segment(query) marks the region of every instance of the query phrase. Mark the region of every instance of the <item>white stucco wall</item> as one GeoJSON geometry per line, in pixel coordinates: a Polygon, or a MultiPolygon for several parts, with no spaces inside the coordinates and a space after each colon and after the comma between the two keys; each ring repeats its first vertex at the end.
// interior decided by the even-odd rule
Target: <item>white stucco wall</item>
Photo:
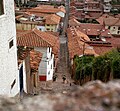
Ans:
{"type": "Polygon", "coordinates": [[[37,29],[42,31],[46,31],[46,30],[45,26],[37,26],[37,29]]]}
{"type": "Polygon", "coordinates": [[[8,96],[15,96],[19,91],[19,80],[18,73],[17,60],[17,56],[16,39],[16,31],[15,24],[14,7],[14,1],[12,0],[3,0],[4,2],[4,14],[2,15],[0,15],[0,65],[1,63],[0,70],[0,94],[4,95],[4,94],[8,96]],[[9,43],[12,39],[13,41],[13,45],[9,50],[9,43]],[[11,86],[13,82],[16,78],[16,81],[12,89],[11,90],[11,86]]]}
{"type": "Polygon", "coordinates": [[[25,60],[23,60],[23,89],[27,94],[27,85],[26,82],[27,84],[26,79],[26,73],[25,64],[25,60]]]}
{"type": "Polygon", "coordinates": [[[49,51],[49,48],[44,47],[46,48],[40,47],[35,47],[34,49],[37,51],[41,52],[43,55],[41,61],[39,65],[39,75],[45,75],[48,77],[46,77],[48,82],[48,80],[52,80],[53,74],[53,68],[54,64],[53,66],[54,61],[53,63],[54,59],[54,54],[50,54],[52,53],[52,49],[51,47],[49,51]],[[52,69],[51,67],[52,64],[52,69]]]}
{"type": "Polygon", "coordinates": [[[60,11],[61,12],[56,13],[57,15],[63,18],[65,15],[65,13],[60,11]]]}
{"type": "Polygon", "coordinates": [[[52,54],[52,56],[49,62],[49,65],[47,65],[47,81],[52,80],[53,74],[54,60],[53,62],[54,58],[54,54],[52,54]]]}
{"type": "Polygon", "coordinates": [[[34,49],[37,51],[41,52],[43,54],[42,57],[41,61],[39,65],[39,70],[38,68],[39,72],[39,75],[46,75],[47,71],[47,48],[45,47],[46,48],[40,47],[35,47],[34,49]]]}
{"type": "MultiPolygon", "coordinates": [[[[118,26],[110,26],[110,30],[109,28],[111,34],[113,34],[120,35],[120,33],[119,34],[118,31],[120,32],[120,29],[119,31],[118,28],[120,27],[118,26]]],[[[109,26],[104,27],[107,29],[108,29],[109,26]]]]}

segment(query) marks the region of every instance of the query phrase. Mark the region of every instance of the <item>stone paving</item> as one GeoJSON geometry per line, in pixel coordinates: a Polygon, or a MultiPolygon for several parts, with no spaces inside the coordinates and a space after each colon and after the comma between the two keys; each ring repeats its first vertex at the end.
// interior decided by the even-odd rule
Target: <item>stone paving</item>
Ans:
{"type": "Polygon", "coordinates": [[[58,76],[57,77],[56,81],[52,82],[54,81],[45,82],[41,82],[40,85],[39,93],[67,93],[69,90],[69,93],[72,89],[73,86],[74,88],[74,84],[72,83],[73,81],[71,78],[68,68],[67,59],[68,56],[66,55],[68,54],[67,51],[67,46],[66,41],[67,41],[65,36],[60,36],[60,50],[59,57],[59,61],[57,69],[58,69],[56,73],[54,73],[58,76]],[[63,74],[66,78],[65,82],[63,82],[63,74]]]}

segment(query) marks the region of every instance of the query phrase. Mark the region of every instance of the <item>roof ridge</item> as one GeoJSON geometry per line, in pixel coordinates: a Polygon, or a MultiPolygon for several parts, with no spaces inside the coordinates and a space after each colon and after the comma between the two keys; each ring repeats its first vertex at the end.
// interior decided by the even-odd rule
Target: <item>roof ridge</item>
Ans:
{"type": "Polygon", "coordinates": [[[119,17],[115,24],[119,22],[120,20],[120,19],[119,17]]]}
{"type": "Polygon", "coordinates": [[[32,32],[30,31],[32,30],[26,30],[26,32],[22,33],[19,37],[18,35],[17,38],[20,38],[21,36],[21,35],[25,35],[32,32]]]}
{"type": "Polygon", "coordinates": [[[78,38],[78,33],[76,32],[76,28],[74,26],[74,30],[77,36],[76,38],[75,36],[75,39],[77,42],[80,49],[81,49],[81,48],[78,38]]]}
{"type": "MultiPolygon", "coordinates": [[[[55,36],[51,34],[49,34],[45,32],[40,31],[41,30],[34,29],[34,33],[38,36],[43,40],[46,42],[52,47],[54,46],[56,42],[55,42],[53,46],[49,41],[47,41],[44,37],[44,33],[48,35],[55,36]],[[38,31],[38,32],[40,35],[38,35],[36,31],[38,31]],[[43,36],[39,36],[42,35],[41,32],[42,34],[43,32],[43,36]]],[[[57,39],[56,38],[56,40],[57,40],[57,39]]]]}
{"type": "Polygon", "coordinates": [[[47,41],[43,38],[43,36],[40,36],[42,32],[40,30],[38,30],[35,28],[32,30],[39,37],[44,41],[50,45],[52,45],[47,41]],[[36,31],[38,31],[39,34],[38,35],[36,31]],[[39,35],[40,34],[40,35],[39,35]]]}

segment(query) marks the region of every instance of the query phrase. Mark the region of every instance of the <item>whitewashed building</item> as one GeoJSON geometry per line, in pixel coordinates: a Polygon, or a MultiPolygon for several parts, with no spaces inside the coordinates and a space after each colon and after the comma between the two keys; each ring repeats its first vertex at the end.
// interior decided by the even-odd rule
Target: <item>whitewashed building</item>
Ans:
{"type": "Polygon", "coordinates": [[[54,58],[58,56],[55,55],[58,55],[59,47],[59,42],[58,38],[53,35],[46,32],[43,32],[37,29],[32,29],[34,30],[26,31],[25,34],[21,34],[19,35],[17,40],[18,46],[23,46],[32,47],[34,50],[39,52],[42,53],[41,62],[40,60],[38,71],[39,81],[47,81],[52,80],[53,75],[54,71],[55,62],[53,61],[57,60],[54,58]]]}
{"type": "Polygon", "coordinates": [[[15,23],[14,6],[14,0],[0,0],[0,65],[0,95],[6,95],[11,97],[17,95],[19,91],[19,79],[17,63],[17,57],[16,40],[16,30],[15,23]]]}
{"type": "Polygon", "coordinates": [[[105,28],[110,30],[110,33],[113,35],[120,35],[120,18],[110,17],[106,18],[104,18],[104,20],[105,28]]]}
{"type": "Polygon", "coordinates": [[[111,8],[112,8],[111,3],[110,5],[111,0],[104,0],[103,9],[104,7],[104,12],[110,12],[111,8]]]}
{"type": "Polygon", "coordinates": [[[42,53],[43,55],[41,61],[39,65],[39,80],[42,81],[47,81],[52,80],[53,75],[53,71],[54,63],[53,65],[54,59],[54,54],[52,54],[52,48],[48,47],[35,47],[34,49],[42,53]]]}

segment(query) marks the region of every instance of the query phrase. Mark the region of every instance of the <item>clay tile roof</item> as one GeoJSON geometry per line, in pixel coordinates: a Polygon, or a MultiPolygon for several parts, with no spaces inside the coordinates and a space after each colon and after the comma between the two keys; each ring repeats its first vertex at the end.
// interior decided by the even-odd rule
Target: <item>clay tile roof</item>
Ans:
{"type": "Polygon", "coordinates": [[[93,28],[87,30],[87,35],[96,35],[96,36],[100,34],[100,31],[97,31],[97,29],[91,29],[93,28]]]}
{"type": "Polygon", "coordinates": [[[102,25],[98,24],[87,23],[83,23],[79,25],[81,26],[79,27],[86,29],[102,29],[104,27],[102,25]]]}
{"type": "Polygon", "coordinates": [[[96,19],[96,21],[100,23],[102,26],[104,23],[104,18],[102,16],[96,19]]]}
{"type": "Polygon", "coordinates": [[[39,64],[41,60],[42,56],[42,53],[41,53],[37,51],[34,50],[30,51],[30,66],[33,72],[34,70],[34,72],[37,71],[38,71],[39,64]]]}
{"type": "Polygon", "coordinates": [[[79,23],[76,19],[73,18],[69,20],[69,26],[76,26],[80,25],[80,21],[79,23]]]}
{"type": "MultiPolygon", "coordinates": [[[[70,28],[66,31],[68,31],[68,48],[70,56],[70,58],[72,58],[76,55],[80,56],[81,55],[83,54],[83,46],[85,41],[89,41],[90,40],[87,35],[86,35],[75,28],[71,27],[73,28],[70,28]]],[[[91,47],[86,43],[85,44],[85,49],[84,53],[88,55],[96,55],[95,51],[92,49],[87,49],[87,47],[91,47]]]]}
{"type": "Polygon", "coordinates": [[[17,37],[18,36],[19,36],[26,33],[28,31],[24,30],[16,30],[17,37]]]}
{"type": "Polygon", "coordinates": [[[112,35],[108,29],[103,29],[101,32],[100,36],[107,37],[112,37],[112,35]]]}
{"type": "Polygon", "coordinates": [[[49,13],[53,14],[61,11],[63,12],[66,11],[62,8],[54,8],[54,6],[46,5],[40,5],[40,6],[27,10],[30,12],[38,12],[45,13],[49,13]]]}
{"type": "Polygon", "coordinates": [[[58,38],[59,36],[59,32],[55,32],[47,31],[45,32],[53,35],[58,38]]]}
{"type": "Polygon", "coordinates": [[[119,37],[115,37],[107,38],[105,39],[110,42],[114,48],[120,47],[120,36],[119,37]]]}
{"type": "Polygon", "coordinates": [[[60,22],[61,17],[60,19],[60,17],[54,14],[50,15],[49,15],[45,17],[46,21],[44,22],[47,24],[59,24],[60,22]]]}
{"type": "Polygon", "coordinates": [[[120,25],[120,19],[118,18],[110,17],[108,18],[104,18],[104,21],[105,25],[109,26],[116,25],[120,25]]]}
{"type": "Polygon", "coordinates": [[[102,46],[94,46],[95,53],[96,52],[98,55],[102,55],[112,50],[113,48],[114,47],[102,46]]]}
{"type": "Polygon", "coordinates": [[[58,9],[61,9],[59,10],[65,13],[66,13],[65,7],[64,6],[59,6],[58,9]]]}
{"type": "Polygon", "coordinates": [[[34,29],[32,30],[27,31],[23,34],[18,34],[17,37],[17,45],[20,46],[36,47],[52,47],[53,49],[53,51],[56,55],[58,53],[59,45],[59,39],[53,35],[45,32],[39,31],[41,30],[34,29]]]}
{"type": "Polygon", "coordinates": [[[99,35],[101,30],[103,29],[103,25],[97,24],[89,24],[91,23],[87,24],[89,23],[84,24],[86,23],[82,23],[79,25],[80,26],[76,28],[85,34],[88,35],[99,35]]]}
{"type": "Polygon", "coordinates": [[[118,14],[114,16],[117,18],[120,18],[120,14],[118,14]]]}
{"type": "Polygon", "coordinates": [[[45,13],[35,12],[31,12],[28,11],[24,13],[30,16],[34,14],[35,16],[39,17],[43,17],[43,18],[49,15],[50,14],[45,13]]]}

